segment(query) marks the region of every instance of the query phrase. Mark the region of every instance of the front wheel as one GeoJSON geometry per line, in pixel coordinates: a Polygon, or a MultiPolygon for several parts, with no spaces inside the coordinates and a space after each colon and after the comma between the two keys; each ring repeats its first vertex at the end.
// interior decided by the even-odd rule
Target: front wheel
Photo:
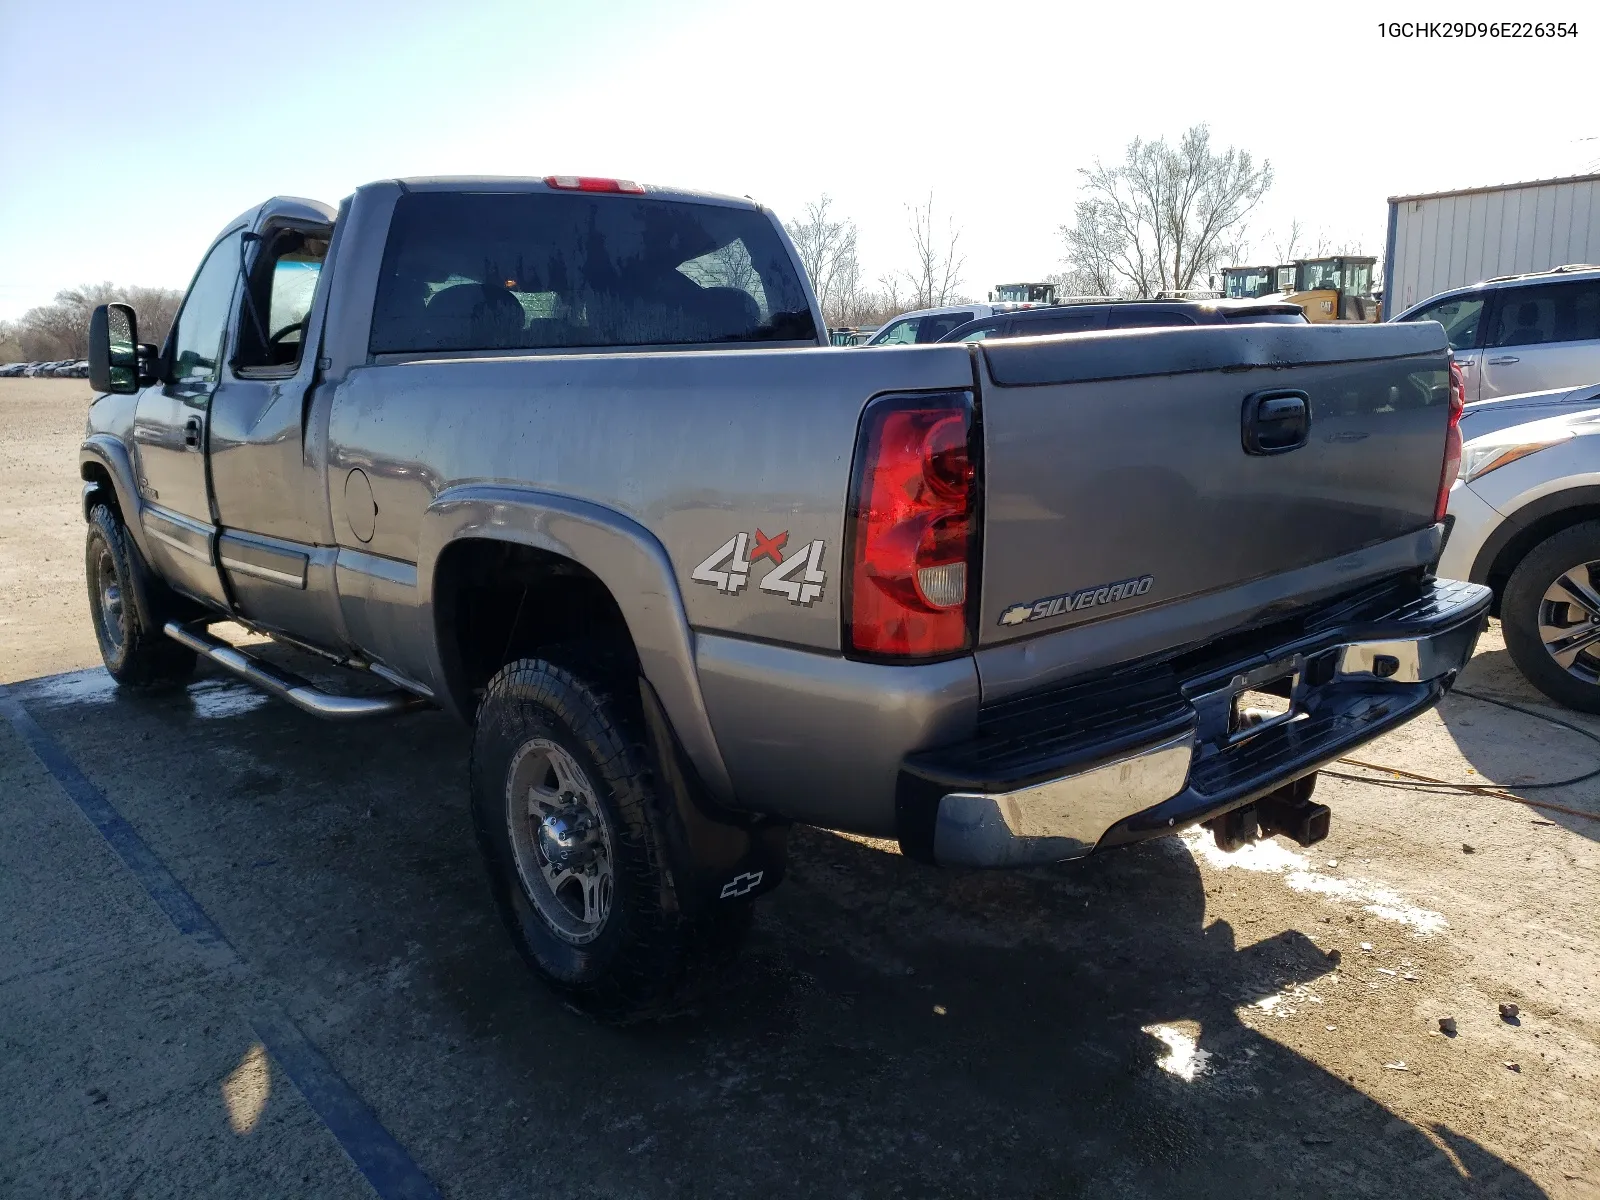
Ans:
{"type": "Polygon", "coordinates": [[[573,668],[542,659],[518,659],[491,679],[477,716],[471,764],[471,788],[475,825],[498,909],[520,952],[535,973],[577,1007],[605,1019],[630,1020],[666,1015],[683,1008],[733,956],[749,924],[750,904],[733,902],[699,915],[686,914],[679,902],[683,880],[693,865],[679,860],[685,840],[670,826],[676,817],[649,761],[633,673],[608,666],[600,656],[577,655],[573,668]]]}
{"type": "Polygon", "coordinates": [[[1600,521],[1589,521],[1559,532],[1534,548],[1515,569],[1504,589],[1501,606],[1502,625],[1509,653],[1527,679],[1548,696],[1569,707],[1589,712],[1600,712],[1600,521]]]}
{"type": "Polygon", "coordinates": [[[194,674],[196,653],[166,637],[160,629],[146,627],[134,598],[136,567],[126,531],[116,513],[104,504],[95,506],[89,516],[85,562],[91,617],[105,667],[119,685],[130,688],[151,689],[182,686],[194,674]]]}

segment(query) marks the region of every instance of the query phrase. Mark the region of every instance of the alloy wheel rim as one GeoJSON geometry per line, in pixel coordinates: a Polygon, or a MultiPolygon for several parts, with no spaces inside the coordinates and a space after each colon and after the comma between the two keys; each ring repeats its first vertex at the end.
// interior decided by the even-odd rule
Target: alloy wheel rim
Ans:
{"type": "Polygon", "coordinates": [[[610,830],[595,787],[569,752],[547,738],[534,738],[520,747],[509,766],[506,790],[506,814],[513,855],[525,895],[552,931],[570,944],[581,945],[593,941],[604,928],[614,899],[614,859],[610,830]]]}
{"type": "Polygon", "coordinates": [[[1556,665],[1580,681],[1590,684],[1600,683],[1600,585],[1600,560],[1577,565],[1563,572],[1549,585],[1540,601],[1537,620],[1539,640],[1556,665]]]}
{"type": "Polygon", "coordinates": [[[100,619],[99,624],[105,639],[112,648],[119,650],[123,642],[124,599],[114,560],[108,549],[102,549],[96,564],[96,584],[99,600],[100,619]]]}

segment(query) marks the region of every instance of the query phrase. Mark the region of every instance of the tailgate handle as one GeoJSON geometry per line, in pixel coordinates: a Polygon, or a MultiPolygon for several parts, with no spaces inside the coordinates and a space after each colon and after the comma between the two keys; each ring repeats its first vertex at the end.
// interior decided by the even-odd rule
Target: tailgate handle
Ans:
{"type": "Polygon", "coordinates": [[[1251,394],[1244,399],[1242,422],[1242,439],[1245,453],[1255,455],[1269,455],[1287,452],[1305,445],[1308,441],[1311,414],[1308,396],[1305,392],[1296,390],[1274,389],[1251,394]]]}

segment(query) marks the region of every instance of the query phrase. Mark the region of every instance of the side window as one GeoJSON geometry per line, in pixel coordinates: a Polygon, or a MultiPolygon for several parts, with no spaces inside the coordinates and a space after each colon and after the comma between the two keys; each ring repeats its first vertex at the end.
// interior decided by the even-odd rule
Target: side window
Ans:
{"type": "Polygon", "coordinates": [[[241,290],[236,327],[239,335],[234,367],[240,370],[292,371],[298,364],[305,339],[305,327],[328,246],[328,235],[293,229],[269,230],[250,272],[248,296],[241,290]]]}
{"type": "Polygon", "coordinates": [[[876,339],[872,344],[877,345],[888,345],[911,344],[916,342],[919,319],[909,319],[897,322],[882,336],[876,339]]]}
{"type": "Polygon", "coordinates": [[[187,387],[215,383],[240,260],[241,232],[234,232],[215,245],[201,267],[183,304],[172,331],[171,381],[187,387]]]}
{"type": "Polygon", "coordinates": [[[962,343],[976,342],[1004,336],[1007,323],[1003,322],[988,326],[971,331],[959,339],[962,343]]]}
{"type": "Polygon", "coordinates": [[[1452,350],[1473,349],[1477,343],[1480,322],[1484,306],[1484,297],[1478,296],[1449,298],[1420,311],[1406,320],[1411,321],[1438,321],[1444,328],[1452,350]]]}
{"type": "Polygon", "coordinates": [[[1500,293],[1498,306],[1487,344],[1492,347],[1527,346],[1557,341],[1557,310],[1560,294],[1564,289],[1556,286],[1506,288],[1500,293]]]}
{"type": "Polygon", "coordinates": [[[1174,310],[1148,309],[1119,309],[1111,312],[1109,318],[1109,327],[1113,329],[1130,328],[1192,326],[1196,324],[1193,318],[1186,314],[1174,310]]]}
{"type": "Polygon", "coordinates": [[[952,313],[931,315],[923,318],[915,340],[919,343],[933,343],[956,328],[974,319],[975,314],[971,312],[952,313]]]}
{"type": "Polygon", "coordinates": [[[1571,285],[1569,301],[1564,308],[1558,305],[1558,333],[1563,341],[1579,341],[1600,340],[1600,281],[1591,281],[1584,283],[1571,285]]]}
{"type": "Polygon", "coordinates": [[[1084,308],[1037,319],[1017,320],[1014,324],[1014,336],[1028,336],[1095,331],[1105,328],[1107,314],[1104,308],[1084,308]]]}

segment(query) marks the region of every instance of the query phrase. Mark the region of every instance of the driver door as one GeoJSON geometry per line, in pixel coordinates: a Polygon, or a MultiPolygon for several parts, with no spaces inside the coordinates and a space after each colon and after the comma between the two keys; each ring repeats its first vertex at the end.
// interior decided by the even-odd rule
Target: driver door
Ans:
{"type": "Polygon", "coordinates": [[[206,455],[211,400],[220,376],[224,339],[238,275],[242,230],[236,228],[213,245],[194,278],[169,337],[162,380],[138,395],[132,432],[133,454],[141,503],[140,519],[156,569],[173,587],[224,609],[228,607],[216,561],[216,528],[209,491],[206,455]]]}
{"type": "Polygon", "coordinates": [[[246,281],[234,303],[231,349],[211,404],[210,457],[212,495],[220,529],[218,559],[238,612],[253,624],[333,651],[343,643],[332,588],[333,540],[320,456],[307,449],[316,379],[312,309],[327,302],[322,272],[332,232],[334,215],[301,201],[281,199],[262,207],[246,281]]]}

